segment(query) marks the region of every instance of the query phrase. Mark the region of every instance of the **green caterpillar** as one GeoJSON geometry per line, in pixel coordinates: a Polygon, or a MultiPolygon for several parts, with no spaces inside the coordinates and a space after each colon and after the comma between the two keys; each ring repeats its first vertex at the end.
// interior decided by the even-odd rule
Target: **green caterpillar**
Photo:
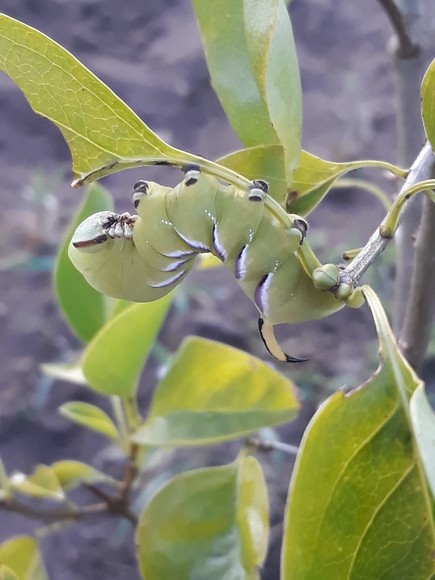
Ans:
{"type": "Polygon", "coordinates": [[[201,174],[197,166],[187,166],[184,181],[172,189],[153,182],[139,181],[133,188],[133,203],[138,215],[121,214],[105,211],[90,216],[76,230],[69,248],[69,256],[75,266],[95,289],[112,297],[141,302],[153,301],[161,298],[182,282],[191,269],[198,254],[211,252],[232,272],[242,289],[255,304],[260,314],[259,329],[266,347],[272,355],[282,361],[299,362],[307,359],[289,356],[280,349],[273,332],[273,325],[322,318],[342,308],[344,303],[331,292],[323,291],[315,287],[310,269],[300,256],[308,226],[301,217],[289,215],[267,203],[267,183],[261,180],[253,181],[247,192],[230,185],[223,185],[216,178],[201,174]]]}

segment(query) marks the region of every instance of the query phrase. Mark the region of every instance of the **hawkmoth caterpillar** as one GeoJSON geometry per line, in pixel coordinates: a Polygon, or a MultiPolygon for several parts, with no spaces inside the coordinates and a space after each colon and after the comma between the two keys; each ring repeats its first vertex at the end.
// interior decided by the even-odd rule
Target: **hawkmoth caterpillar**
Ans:
{"type": "Polygon", "coordinates": [[[279,211],[273,211],[267,203],[267,183],[261,180],[253,181],[247,191],[220,183],[216,178],[202,174],[197,166],[187,166],[184,180],[174,188],[162,186],[154,182],[140,181],[133,188],[133,203],[138,215],[120,214],[106,211],[89,216],[75,231],[69,247],[69,256],[75,266],[95,289],[112,297],[141,302],[153,301],[161,298],[182,282],[192,268],[197,254],[211,252],[230,270],[243,290],[256,306],[260,314],[259,329],[263,340],[270,353],[280,360],[290,362],[299,362],[307,359],[287,355],[280,349],[273,332],[273,325],[322,318],[340,309],[345,304],[332,293],[316,288],[307,267],[301,262],[298,252],[304,242],[308,225],[302,218],[279,211]]]}

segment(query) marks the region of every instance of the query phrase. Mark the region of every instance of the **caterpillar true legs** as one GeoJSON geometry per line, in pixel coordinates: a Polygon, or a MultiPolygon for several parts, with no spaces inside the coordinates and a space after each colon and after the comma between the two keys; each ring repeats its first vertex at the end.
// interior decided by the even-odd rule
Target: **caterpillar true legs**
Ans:
{"type": "Polygon", "coordinates": [[[77,228],[69,248],[69,256],[76,267],[94,288],[113,297],[142,302],[153,301],[165,295],[184,279],[192,267],[197,253],[211,252],[232,272],[240,286],[256,306],[260,314],[259,328],[263,341],[271,354],[282,361],[295,362],[307,360],[285,354],[279,346],[273,332],[273,325],[321,318],[340,309],[344,303],[336,298],[333,293],[319,290],[314,285],[311,275],[298,256],[306,234],[307,224],[301,217],[271,211],[267,203],[267,184],[262,180],[253,181],[247,192],[230,185],[223,185],[215,178],[202,174],[197,166],[185,167],[185,179],[173,189],[152,182],[140,181],[133,188],[133,203],[138,216],[101,212],[89,217],[77,228]]]}

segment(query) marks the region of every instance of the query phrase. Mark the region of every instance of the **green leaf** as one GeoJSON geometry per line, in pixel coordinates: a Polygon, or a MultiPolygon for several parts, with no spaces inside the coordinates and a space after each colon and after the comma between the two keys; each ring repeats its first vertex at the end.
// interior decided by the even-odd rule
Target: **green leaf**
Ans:
{"type": "Polygon", "coordinates": [[[371,289],[364,287],[364,293],[373,314],[380,342],[381,368],[367,382],[349,393],[337,392],[320,408],[304,434],[291,482],[284,529],[282,580],[324,580],[372,578],[390,578],[396,580],[414,580],[432,577],[435,571],[433,558],[435,539],[431,500],[413,437],[408,410],[409,396],[421,382],[399,352],[379,299],[371,289]]]}
{"type": "Polygon", "coordinates": [[[200,469],[177,476],[159,490],[141,514],[136,536],[140,569],[144,578],[148,580],[206,578],[210,580],[220,580],[227,578],[233,580],[253,580],[259,578],[258,569],[262,562],[266,551],[268,532],[268,515],[267,492],[260,466],[254,458],[246,457],[229,466],[200,469]]]}
{"type": "Polygon", "coordinates": [[[123,397],[128,397],[134,395],[141,372],[148,354],[164,321],[173,297],[173,293],[155,302],[132,305],[110,320],[94,338],[85,351],[82,363],[83,371],[91,387],[98,392],[105,395],[117,395],[123,397]]]}
{"type": "Polygon", "coordinates": [[[40,32],[4,14],[0,14],[0,67],[21,89],[33,110],[53,122],[61,131],[70,149],[73,161],[73,173],[76,186],[126,168],[148,164],[179,157],[180,153],[165,143],[142,122],[133,111],[71,54],[55,42],[40,32]]]}
{"type": "Polygon", "coordinates": [[[38,498],[46,498],[54,500],[63,501],[65,498],[63,491],[55,474],[51,468],[45,465],[41,464],[36,466],[33,472],[27,476],[22,473],[15,473],[10,479],[11,488],[22,494],[29,495],[38,498]]]}
{"type": "Polygon", "coordinates": [[[435,58],[429,66],[423,78],[421,90],[422,108],[422,116],[424,128],[428,139],[433,149],[435,149],[435,58]]]}
{"type": "Polygon", "coordinates": [[[77,226],[87,217],[92,214],[100,211],[113,209],[113,202],[109,193],[103,188],[97,185],[92,185],[88,190],[84,201],[73,221],[59,252],[54,273],[54,277],[57,299],[63,313],[71,328],[79,338],[87,343],[107,320],[110,299],[95,290],[88,284],[83,276],[73,265],[68,256],[68,248],[73,234],[77,226]]]}
{"type": "Polygon", "coordinates": [[[241,174],[249,180],[262,179],[268,182],[269,188],[269,195],[282,205],[285,200],[287,189],[285,172],[284,167],[284,153],[281,145],[264,145],[243,149],[229,154],[217,160],[218,163],[241,174]]]}
{"type": "Polygon", "coordinates": [[[82,402],[76,402],[72,401],[64,404],[59,408],[59,412],[64,416],[76,423],[86,427],[116,441],[120,441],[120,436],[113,422],[107,414],[99,408],[90,404],[82,402]]]}
{"type": "Polygon", "coordinates": [[[295,387],[291,382],[258,359],[237,349],[204,338],[190,337],[183,342],[176,354],[166,375],[157,388],[146,420],[133,437],[135,442],[147,445],[187,446],[214,443],[236,438],[266,426],[276,425],[292,420],[299,407],[295,387]]]}
{"type": "Polygon", "coordinates": [[[43,564],[38,545],[35,539],[29,536],[16,536],[0,545],[0,562],[14,571],[15,575],[11,577],[18,580],[49,580],[43,564]]]}
{"type": "Polygon", "coordinates": [[[345,163],[335,163],[324,160],[305,151],[302,151],[298,167],[294,171],[292,183],[285,199],[277,199],[281,203],[285,202],[285,207],[288,212],[303,216],[308,214],[320,203],[336,180],[352,170],[371,167],[377,167],[388,170],[393,174],[399,177],[404,177],[407,172],[388,163],[380,161],[365,160],[345,163]]]}
{"type": "Polygon", "coordinates": [[[410,415],[416,440],[431,492],[433,497],[435,497],[435,416],[425,393],[424,385],[419,385],[411,397],[410,406],[410,415]]]}
{"type": "Polygon", "coordinates": [[[8,567],[0,563],[0,580],[18,580],[18,578],[14,572],[8,567]]]}
{"type": "Polygon", "coordinates": [[[202,39],[213,86],[236,133],[246,147],[271,144],[280,144],[284,152],[284,168],[288,183],[299,158],[301,125],[301,90],[298,66],[291,25],[285,4],[282,0],[216,0],[212,2],[205,0],[192,0],[202,39]]]}
{"type": "Polygon", "coordinates": [[[62,489],[69,489],[83,482],[108,481],[114,481],[112,478],[89,465],[80,461],[70,460],[62,460],[52,464],[50,467],[53,472],[56,476],[62,489]]]}

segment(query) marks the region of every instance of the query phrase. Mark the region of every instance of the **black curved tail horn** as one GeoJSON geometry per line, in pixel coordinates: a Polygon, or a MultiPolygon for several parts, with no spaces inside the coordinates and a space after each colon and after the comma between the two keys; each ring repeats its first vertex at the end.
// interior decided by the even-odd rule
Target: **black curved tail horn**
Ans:
{"type": "Polygon", "coordinates": [[[284,352],[279,345],[274,334],[273,325],[269,324],[261,317],[259,317],[258,322],[258,326],[260,334],[264,344],[269,353],[278,360],[285,362],[293,363],[304,362],[308,360],[307,358],[295,357],[289,355],[284,352]]]}

